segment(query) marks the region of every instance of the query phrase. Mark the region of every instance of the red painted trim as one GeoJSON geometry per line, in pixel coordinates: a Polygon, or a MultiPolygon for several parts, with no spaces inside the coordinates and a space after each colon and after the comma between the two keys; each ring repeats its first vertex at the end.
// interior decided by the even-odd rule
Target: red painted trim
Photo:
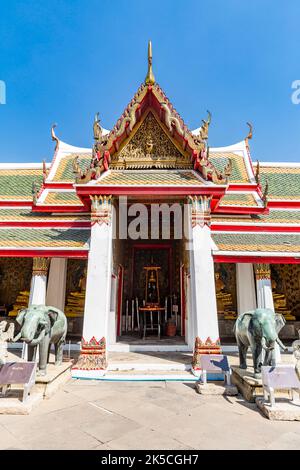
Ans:
{"type": "Polygon", "coordinates": [[[185,337],[185,330],[186,304],[185,285],[185,278],[184,265],[180,265],[180,287],[181,307],[181,335],[185,337]]]}
{"type": "Polygon", "coordinates": [[[20,228],[28,227],[49,228],[53,227],[76,228],[91,228],[91,221],[51,221],[47,221],[30,221],[32,222],[24,221],[0,221],[0,227],[22,227],[20,228]]]}
{"type": "Polygon", "coordinates": [[[256,233],[267,232],[279,232],[296,233],[300,233],[300,224],[296,226],[289,227],[282,224],[282,226],[266,225],[262,226],[249,224],[250,225],[236,225],[222,224],[224,225],[212,222],[211,227],[212,231],[222,232],[223,231],[236,233],[234,232],[252,232],[256,233]]]}
{"type": "Polygon", "coordinates": [[[3,201],[5,200],[0,200],[0,207],[3,206],[22,207],[26,206],[29,208],[31,208],[32,204],[32,200],[25,201],[9,200],[3,201]]]}
{"type": "Polygon", "coordinates": [[[42,205],[44,206],[38,205],[33,205],[32,208],[32,212],[54,212],[59,213],[57,212],[63,213],[86,212],[87,212],[87,208],[81,205],[72,205],[74,206],[66,205],[42,205]]]}
{"type": "Polygon", "coordinates": [[[232,184],[229,183],[227,190],[228,191],[236,191],[255,192],[259,192],[259,185],[255,183],[230,183],[232,184]]]}
{"type": "Polygon", "coordinates": [[[237,206],[219,206],[215,209],[215,213],[222,214],[222,213],[227,214],[267,214],[269,213],[269,209],[264,207],[257,207],[237,206]]]}
{"type": "Polygon", "coordinates": [[[287,208],[285,209],[292,208],[290,209],[300,208],[300,201],[298,200],[284,200],[280,201],[268,200],[268,207],[273,208],[287,208]]]}
{"type": "Polygon", "coordinates": [[[121,336],[121,328],[122,310],[123,290],[123,281],[124,269],[122,265],[119,265],[118,276],[118,286],[117,303],[118,301],[117,308],[117,336],[121,336]]]}
{"type": "Polygon", "coordinates": [[[174,196],[181,195],[210,195],[223,196],[227,188],[223,187],[222,188],[209,186],[168,186],[164,187],[160,186],[103,186],[92,185],[94,186],[76,186],[77,195],[82,198],[92,195],[149,195],[147,196],[168,195],[174,196]]]}
{"type": "Polygon", "coordinates": [[[74,189],[74,183],[60,182],[54,182],[50,181],[44,183],[44,189],[52,189],[50,190],[57,189],[74,189]]]}
{"type": "Polygon", "coordinates": [[[52,249],[35,250],[34,248],[29,250],[19,249],[20,250],[14,249],[0,249],[0,257],[25,257],[29,258],[36,257],[48,257],[71,258],[80,258],[84,259],[88,258],[88,250],[58,250],[52,249]]]}
{"type": "Polygon", "coordinates": [[[300,264],[300,258],[290,257],[284,257],[280,256],[276,257],[272,256],[253,256],[249,255],[245,256],[237,255],[238,256],[227,255],[229,256],[223,255],[214,255],[213,258],[215,263],[256,263],[279,264],[300,264]]]}

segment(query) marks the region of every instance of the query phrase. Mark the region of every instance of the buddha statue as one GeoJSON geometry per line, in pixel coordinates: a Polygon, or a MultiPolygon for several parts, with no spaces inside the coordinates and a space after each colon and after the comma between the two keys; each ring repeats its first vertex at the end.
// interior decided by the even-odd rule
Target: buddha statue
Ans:
{"type": "Polygon", "coordinates": [[[78,317],[83,316],[84,310],[85,297],[86,285],[87,273],[87,269],[85,266],[83,273],[80,277],[78,284],[78,290],[71,292],[68,296],[66,304],[65,313],[67,317],[78,317]]]}
{"type": "Polygon", "coordinates": [[[9,312],[8,316],[15,317],[16,317],[20,309],[27,308],[29,303],[30,292],[25,290],[26,291],[20,291],[13,305],[13,309],[9,312]]]}
{"type": "Polygon", "coordinates": [[[272,292],[274,304],[274,309],[277,313],[281,313],[284,316],[285,320],[296,320],[296,317],[292,315],[290,310],[288,310],[287,306],[287,302],[285,294],[277,292],[277,283],[275,279],[272,279],[271,283],[272,287],[272,292]]]}
{"type": "Polygon", "coordinates": [[[224,292],[225,286],[220,273],[216,271],[215,276],[215,284],[216,292],[217,306],[217,310],[218,314],[223,315],[225,319],[236,319],[236,313],[233,309],[233,302],[231,293],[224,292]]]}

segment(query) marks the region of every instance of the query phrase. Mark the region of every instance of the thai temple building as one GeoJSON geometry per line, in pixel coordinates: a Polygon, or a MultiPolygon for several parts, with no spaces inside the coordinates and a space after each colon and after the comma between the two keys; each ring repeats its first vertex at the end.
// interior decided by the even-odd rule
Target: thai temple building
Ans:
{"type": "Polygon", "coordinates": [[[110,351],[137,350],[193,351],[193,370],[197,373],[201,353],[220,353],[223,345],[234,344],[233,325],[238,314],[259,307],[266,307],[282,313],[286,321],[280,337],[289,341],[297,337],[300,324],[300,164],[255,162],[251,155],[252,125],[246,137],[237,143],[217,148],[209,147],[209,126],[213,124],[210,112],[197,130],[189,130],[155,79],[152,68],[152,50],[149,42],[148,53],[148,72],[145,79],[113,128],[107,131],[101,127],[98,112],[95,117],[93,129],[94,145],[90,148],[82,148],[65,143],[57,135],[54,125],[51,130],[55,148],[51,163],[0,164],[0,316],[14,318],[20,309],[31,304],[43,304],[55,306],[63,310],[68,318],[68,339],[81,344],[80,354],[73,370],[73,377],[96,377],[106,373],[110,351]]]}

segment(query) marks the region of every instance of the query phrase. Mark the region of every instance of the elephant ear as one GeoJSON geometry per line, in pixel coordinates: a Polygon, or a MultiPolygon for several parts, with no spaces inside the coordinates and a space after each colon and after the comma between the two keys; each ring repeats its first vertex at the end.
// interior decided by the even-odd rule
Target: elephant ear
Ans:
{"type": "Polygon", "coordinates": [[[28,309],[21,309],[18,314],[16,318],[16,321],[21,327],[24,321],[24,318],[26,314],[26,310],[28,309]]]}
{"type": "Polygon", "coordinates": [[[275,328],[277,333],[277,335],[286,323],[286,321],[283,315],[281,314],[276,313],[275,316],[275,328]]]}
{"type": "Polygon", "coordinates": [[[58,317],[58,310],[53,307],[50,307],[48,310],[48,315],[50,319],[51,325],[53,325],[56,321],[58,317]]]}
{"type": "Polygon", "coordinates": [[[239,314],[234,325],[233,329],[234,335],[236,332],[237,324],[243,323],[248,316],[249,320],[252,316],[253,315],[253,311],[249,311],[244,313],[239,314]]]}

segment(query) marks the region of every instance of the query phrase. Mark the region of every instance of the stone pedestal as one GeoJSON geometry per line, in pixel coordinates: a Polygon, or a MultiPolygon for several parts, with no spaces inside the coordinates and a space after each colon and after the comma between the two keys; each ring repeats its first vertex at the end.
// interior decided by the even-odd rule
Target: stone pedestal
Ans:
{"type": "Polygon", "coordinates": [[[43,376],[36,375],[35,383],[32,388],[30,394],[25,402],[22,402],[23,392],[23,387],[16,385],[12,385],[11,387],[7,392],[5,397],[0,397],[0,414],[28,415],[34,407],[36,407],[43,399],[47,399],[53,396],[59,388],[65,384],[71,377],[71,373],[72,361],[67,362],[63,362],[61,366],[55,366],[53,362],[47,365],[47,374],[43,376]]]}
{"type": "Polygon", "coordinates": [[[270,403],[262,397],[256,397],[256,403],[261,412],[269,419],[279,421],[300,421],[300,402],[293,402],[286,399],[277,399],[275,406],[271,407],[270,403]]]}
{"type": "MultiPolygon", "coordinates": [[[[247,401],[254,403],[258,397],[263,398],[263,388],[261,379],[254,378],[254,372],[253,367],[250,367],[246,370],[241,369],[237,366],[232,366],[232,383],[237,387],[239,391],[247,401]]],[[[289,392],[284,390],[275,392],[275,397],[282,398],[289,398],[289,392]]]]}
{"type": "Polygon", "coordinates": [[[236,386],[232,385],[226,385],[223,383],[217,384],[213,383],[209,383],[203,384],[201,382],[197,382],[196,387],[196,389],[199,394],[208,395],[217,395],[234,396],[238,394],[238,390],[236,386]]]}
{"type": "Polygon", "coordinates": [[[21,400],[23,391],[18,391],[12,390],[8,392],[8,396],[4,398],[0,398],[0,414],[11,415],[28,415],[32,410],[35,407],[41,402],[43,398],[42,393],[33,392],[28,398],[24,404],[21,400]]]}
{"type": "Polygon", "coordinates": [[[35,385],[33,387],[33,392],[41,394],[43,398],[49,398],[55,394],[55,392],[71,378],[71,368],[73,364],[73,361],[63,362],[60,366],[56,366],[53,364],[47,364],[47,375],[43,376],[36,375],[35,385]]]}

